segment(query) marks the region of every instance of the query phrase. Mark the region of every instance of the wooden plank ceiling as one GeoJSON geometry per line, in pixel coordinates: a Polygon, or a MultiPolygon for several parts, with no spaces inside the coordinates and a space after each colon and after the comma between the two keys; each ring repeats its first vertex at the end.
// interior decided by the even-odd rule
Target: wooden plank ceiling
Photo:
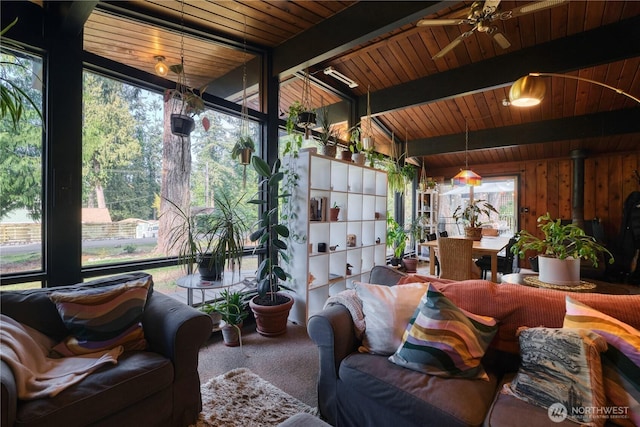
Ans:
{"type": "MultiPolygon", "coordinates": [[[[228,76],[239,73],[244,63],[255,65],[263,52],[272,52],[281,83],[280,113],[302,94],[300,73],[307,68],[313,77],[312,103],[317,107],[349,100],[356,104],[361,117],[366,114],[367,90],[370,90],[376,141],[385,153],[392,133],[397,141],[407,139],[408,152],[432,169],[464,165],[465,129],[468,125],[469,165],[566,156],[571,149],[584,148],[594,152],[635,151],[640,144],[640,105],[630,99],[594,84],[559,78],[547,78],[547,95],[542,104],[527,110],[505,105],[511,83],[532,70],[561,73],[605,83],[640,97],[640,1],[568,1],[556,7],[492,23],[512,43],[506,50],[497,45],[489,34],[476,31],[441,59],[431,59],[444,47],[472,27],[468,25],[415,26],[419,19],[465,18],[473,2],[257,1],[181,1],[136,0],[98,3],[85,25],[85,49],[89,52],[151,74],[156,54],[166,56],[168,64],[179,62],[182,47],[190,86],[200,87],[208,83],[213,88],[232,84],[228,76]],[[352,89],[321,71],[331,66],[359,83],[352,89]],[[626,124],[617,123],[623,116],[626,124]]],[[[498,7],[504,12],[521,6],[526,2],[503,0],[498,7]]],[[[258,85],[251,85],[254,91],[248,105],[259,111],[258,85]]],[[[239,103],[238,86],[223,97],[239,103]]]]}

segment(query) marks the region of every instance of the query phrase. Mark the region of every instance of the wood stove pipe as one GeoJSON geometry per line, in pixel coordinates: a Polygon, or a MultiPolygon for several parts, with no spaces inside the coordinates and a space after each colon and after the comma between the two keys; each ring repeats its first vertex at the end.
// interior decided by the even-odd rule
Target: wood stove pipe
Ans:
{"type": "Polygon", "coordinates": [[[582,149],[578,149],[570,151],[570,156],[573,161],[573,175],[572,198],[572,222],[580,227],[584,230],[584,160],[586,156],[586,151],[582,149]]]}

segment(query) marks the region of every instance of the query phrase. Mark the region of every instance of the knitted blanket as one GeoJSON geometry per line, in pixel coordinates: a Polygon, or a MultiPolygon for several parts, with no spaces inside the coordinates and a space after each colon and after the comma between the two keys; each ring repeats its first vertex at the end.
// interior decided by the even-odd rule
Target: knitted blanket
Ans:
{"type": "Polygon", "coordinates": [[[99,367],[107,363],[116,364],[118,356],[123,352],[122,346],[106,351],[75,357],[52,358],[48,357],[50,339],[38,331],[20,323],[5,315],[0,315],[0,359],[9,365],[15,379],[19,398],[24,400],[55,396],[66,388],[77,383],[99,367]]]}
{"type": "Polygon", "coordinates": [[[362,307],[362,302],[353,289],[347,289],[333,296],[330,296],[325,303],[324,308],[336,304],[340,304],[346,307],[349,311],[352,317],[354,325],[355,334],[358,339],[362,339],[366,326],[365,327],[364,315],[362,307]]]}

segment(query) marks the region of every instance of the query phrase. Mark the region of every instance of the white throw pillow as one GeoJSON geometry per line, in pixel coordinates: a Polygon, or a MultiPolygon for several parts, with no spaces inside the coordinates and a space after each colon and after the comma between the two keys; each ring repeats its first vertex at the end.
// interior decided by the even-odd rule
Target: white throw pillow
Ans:
{"type": "Polygon", "coordinates": [[[366,326],[361,346],[358,351],[390,356],[401,345],[404,332],[421,299],[428,287],[428,283],[415,283],[404,285],[389,286],[368,284],[360,282],[355,282],[355,290],[362,303],[365,324],[366,326]]]}

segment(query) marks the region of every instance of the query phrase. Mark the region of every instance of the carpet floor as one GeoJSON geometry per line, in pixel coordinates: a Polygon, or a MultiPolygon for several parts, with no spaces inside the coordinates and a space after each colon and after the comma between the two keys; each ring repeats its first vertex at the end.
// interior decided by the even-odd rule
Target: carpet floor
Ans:
{"type": "Polygon", "coordinates": [[[316,410],[284,392],[246,368],[238,368],[216,377],[203,384],[201,388],[203,405],[203,410],[195,427],[270,427],[275,426],[296,414],[304,412],[316,415],[316,410]]]}
{"type": "Polygon", "coordinates": [[[211,337],[200,351],[198,368],[202,384],[215,377],[238,368],[247,368],[259,376],[295,398],[312,407],[317,407],[317,390],[316,386],[319,366],[317,348],[307,334],[306,327],[289,323],[286,334],[276,337],[263,337],[255,331],[255,323],[247,323],[243,329],[243,347],[228,347],[224,345],[220,332],[214,332],[211,337]]]}

